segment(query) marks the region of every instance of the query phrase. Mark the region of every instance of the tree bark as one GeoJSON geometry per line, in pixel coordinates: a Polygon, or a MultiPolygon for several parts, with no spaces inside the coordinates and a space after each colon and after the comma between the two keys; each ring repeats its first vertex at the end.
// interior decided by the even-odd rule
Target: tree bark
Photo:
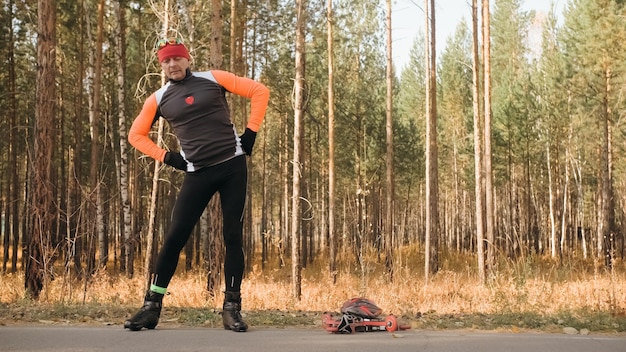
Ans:
{"type": "Polygon", "coordinates": [[[332,0],[328,0],[327,11],[327,34],[328,56],[328,146],[329,148],[328,163],[328,232],[329,236],[328,240],[329,252],[329,270],[332,283],[336,285],[337,279],[337,269],[336,265],[337,247],[337,243],[335,231],[335,114],[334,91],[334,63],[333,40],[333,9],[332,0]]]}
{"type": "Polygon", "coordinates": [[[385,257],[385,265],[390,281],[393,281],[394,271],[394,264],[393,260],[394,253],[393,249],[394,229],[394,180],[393,161],[394,157],[393,148],[393,118],[392,114],[393,102],[393,78],[392,55],[392,11],[391,0],[387,0],[386,27],[387,36],[386,67],[386,81],[387,85],[386,108],[386,187],[387,191],[386,196],[386,208],[385,245],[386,256],[385,257]]]}
{"type": "Polygon", "coordinates": [[[426,62],[425,66],[428,71],[426,101],[426,200],[427,204],[426,209],[425,266],[425,275],[426,281],[433,274],[439,270],[438,263],[438,168],[437,124],[436,73],[435,11],[435,5],[434,0],[425,0],[426,18],[426,62]]]}
{"type": "Polygon", "coordinates": [[[212,11],[210,15],[211,21],[211,31],[210,54],[211,69],[221,69],[223,64],[222,39],[222,35],[223,21],[221,13],[222,13],[222,0],[211,0],[212,7],[212,11]]]}
{"type": "Polygon", "coordinates": [[[232,72],[236,72],[236,62],[235,57],[236,59],[237,33],[237,8],[238,0],[231,0],[230,5],[230,43],[229,47],[230,51],[229,70],[232,72]]]}
{"type": "MultiPolygon", "coordinates": [[[[147,290],[150,285],[153,263],[155,255],[155,244],[156,232],[155,227],[157,208],[156,206],[159,194],[158,190],[159,186],[160,170],[161,162],[157,160],[154,160],[154,168],[152,182],[152,189],[150,198],[148,227],[146,237],[146,246],[144,262],[144,278],[147,290]]],[[[161,35],[164,39],[168,35],[170,3],[169,0],[164,0],[163,15],[164,19],[162,25],[162,30],[161,35]]],[[[163,139],[164,123],[161,117],[158,122],[156,144],[160,147],[163,143],[163,139]]],[[[165,85],[165,76],[162,72],[161,77],[161,83],[165,85]]]]}
{"type": "Polygon", "coordinates": [[[123,257],[121,261],[121,270],[131,279],[134,275],[134,259],[135,245],[132,236],[131,217],[131,213],[129,197],[128,172],[128,149],[126,120],[127,120],[125,104],[126,96],[125,84],[126,74],[126,0],[120,0],[117,5],[118,17],[117,58],[118,107],[118,117],[119,139],[120,152],[119,157],[119,182],[121,207],[120,212],[122,227],[121,225],[123,244],[123,257]]]}
{"type": "Polygon", "coordinates": [[[296,38],[295,67],[295,79],[294,88],[295,94],[293,152],[294,154],[292,162],[292,211],[291,216],[292,256],[292,294],[295,299],[300,300],[301,296],[301,276],[300,229],[301,210],[300,197],[300,182],[302,170],[302,164],[301,160],[304,105],[305,45],[305,11],[306,7],[305,0],[297,0],[296,38]]]}
{"type": "MultiPolygon", "coordinates": [[[[8,144],[9,151],[8,156],[8,165],[12,165],[10,172],[8,183],[8,193],[9,197],[6,206],[6,216],[7,222],[6,227],[3,266],[3,271],[6,272],[9,255],[10,242],[12,241],[11,264],[11,273],[17,272],[17,250],[19,243],[19,196],[18,189],[21,188],[18,176],[20,170],[17,153],[18,149],[17,143],[18,139],[17,136],[18,124],[17,120],[18,108],[15,62],[14,41],[14,35],[13,26],[9,26],[9,31],[8,35],[10,39],[8,46],[8,63],[7,68],[9,77],[8,84],[10,94],[9,99],[9,129],[8,133],[9,137],[8,144]]],[[[8,8],[13,8],[13,1],[9,0],[8,8]]]]}
{"type": "Polygon", "coordinates": [[[33,157],[30,161],[31,169],[31,186],[30,207],[31,219],[26,241],[27,247],[24,254],[26,263],[25,274],[25,291],[34,298],[38,298],[44,286],[44,281],[47,246],[49,240],[52,236],[54,215],[53,210],[55,198],[53,192],[52,168],[54,145],[53,131],[56,118],[55,104],[56,92],[55,84],[56,70],[55,64],[56,58],[55,44],[56,40],[56,12],[55,0],[38,0],[37,69],[37,79],[33,157]]]}
{"type": "Polygon", "coordinates": [[[484,245],[484,207],[483,184],[484,180],[483,176],[482,137],[483,133],[482,128],[482,118],[480,106],[480,71],[479,52],[478,29],[478,0],[473,0],[472,5],[472,38],[473,48],[472,52],[473,60],[473,99],[474,143],[475,177],[475,205],[476,237],[478,274],[481,282],[485,282],[486,277],[485,270],[484,245]]]}
{"type": "Polygon", "coordinates": [[[611,93],[611,80],[612,74],[610,68],[605,68],[605,82],[602,107],[603,109],[600,115],[601,140],[600,153],[600,172],[601,176],[600,191],[600,215],[598,221],[598,257],[603,256],[605,267],[612,269],[615,251],[615,228],[612,171],[611,148],[611,128],[610,124],[611,112],[611,108],[609,104],[609,97],[611,93]]]}
{"type": "Polygon", "coordinates": [[[483,0],[482,4],[483,36],[484,87],[483,85],[484,92],[483,96],[484,100],[484,155],[485,199],[485,218],[487,245],[487,253],[486,264],[489,271],[494,270],[495,262],[495,240],[494,229],[495,225],[494,204],[494,197],[492,163],[491,134],[491,49],[490,22],[490,0],[483,0]]]}
{"type": "MultiPolygon", "coordinates": [[[[103,149],[100,139],[100,100],[102,81],[102,53],[103,36],[104,8],[105,4],[104,0],[99,0],[98,5],[98,12],[96,33],[94,74],[93,87],[93,104],[90,111],[91,133],[91,150],[90,173],[90,193],[89,197],[92,211],[92,219],[95,219],[95,235],[97,239],[99,256],[98,267],[105,267],[108,259],[108,250],[106,234],[104,229],[103,208],[99,178],[100,154],[103,149]]],[[[90,271],[96,270],[96,267],[89,267],[90,271]]]]}

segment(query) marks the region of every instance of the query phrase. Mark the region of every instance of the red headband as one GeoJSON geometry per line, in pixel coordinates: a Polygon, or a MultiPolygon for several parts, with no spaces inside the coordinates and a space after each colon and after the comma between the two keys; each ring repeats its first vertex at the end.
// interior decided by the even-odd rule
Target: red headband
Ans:
{"type": "Polygon", "coordinates": [[[190,56],[188,51],[184,44],[169,44],[168,42],[165,46],[158,50],[157,54],[159,63],[169,58],[176,57],[182,57],[186,58],[190,61],[190,56]]]}

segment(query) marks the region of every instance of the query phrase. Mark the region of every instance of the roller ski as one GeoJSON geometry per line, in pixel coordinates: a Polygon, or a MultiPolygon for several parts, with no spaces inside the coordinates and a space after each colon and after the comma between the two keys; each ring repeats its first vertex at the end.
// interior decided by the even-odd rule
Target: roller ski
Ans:
{"type": "Polygon", "coordinates": [[[395,316],[391,314],[381,319],[382,309],[375,305],[372,301],[362,298],[354,298],[345,302],[341,308],[342,316],[338,318],[334,318],[331,314],[325,313],[322,318],[322,323],[324,327],[328,332],[342,334],[350,334],[354,332],[387,331],[392,332],[402,330],[410,329],[410,325],[400,324],[395,316]]]}

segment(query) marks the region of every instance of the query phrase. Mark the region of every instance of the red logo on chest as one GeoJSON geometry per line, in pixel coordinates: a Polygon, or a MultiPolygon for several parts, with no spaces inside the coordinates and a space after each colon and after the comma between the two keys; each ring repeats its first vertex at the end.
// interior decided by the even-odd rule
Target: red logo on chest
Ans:
{"type": "Polygon", "coordinates": [[[189,105],[193,104],[194,100],[194,97],[193,96],[189,96],[185,98],[185,102],[189,105]]]}

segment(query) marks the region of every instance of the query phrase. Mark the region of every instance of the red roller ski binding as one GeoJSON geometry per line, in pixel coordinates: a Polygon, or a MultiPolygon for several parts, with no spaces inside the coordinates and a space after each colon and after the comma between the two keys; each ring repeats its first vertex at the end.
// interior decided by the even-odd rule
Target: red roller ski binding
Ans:
{"type": "Polygon", "coordinates": [[[327,331],[332,333],[347,334],[355,332],[386,331],[395,332],[393,331],[410,329],[410,325],[399,324],[397,318],[392,314],[387,316],[383,319],[378,317],[382,314],[382,309],[377,306],[370,300],[363,298],[354,298],[345,302],[341,308],[342,316],[338,319],[333,318],[331,314],[325,313],[322,318],[322,324],[327,331]]]}

